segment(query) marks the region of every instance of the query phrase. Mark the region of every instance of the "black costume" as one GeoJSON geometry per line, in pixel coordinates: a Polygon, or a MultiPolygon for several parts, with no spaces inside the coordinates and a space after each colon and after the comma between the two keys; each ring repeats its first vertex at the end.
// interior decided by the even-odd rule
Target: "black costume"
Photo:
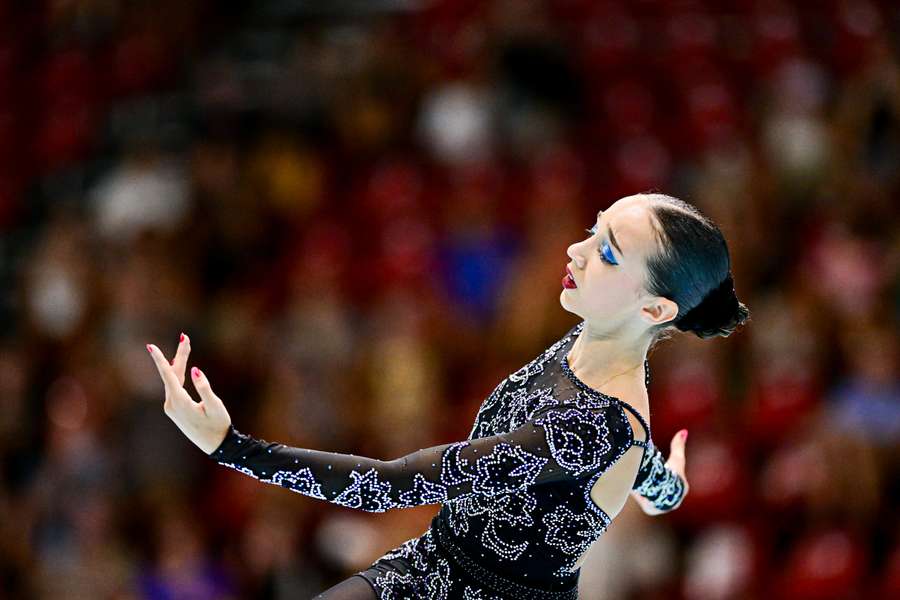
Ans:
{"type": "MultiPolygon", "coordinates": [[[[588,387],[571,372],[566,355],[584,325],[583,321],[532,361],[502,380],[481,405],[468,440],[420,450],[393,461],[296,448],[249,437],[231,427],[222,444],[209,455],[216,461],[265,482],[281,485],[293,491],[348,507],[375,512],[435,503],[443,505],[427,531],[389,552],[360,574],[371,584],[380,599],[422,598],[437,599],[577,599],[578,570],[572,570],[578,559],[612,521],[589,497],[593,483],[634,444],[645,448],[633,489],[663,511],[677,507],[684,493],[684,480],[664,465],[665,459],[652,442],[649,425],[631,405],[588,387]],[[624,410],[631,410],[645,429],[647,442],[637,439],[624,410]]],[[[648,364],[645,360],[645,376],[649,382],[648,364]]]]}

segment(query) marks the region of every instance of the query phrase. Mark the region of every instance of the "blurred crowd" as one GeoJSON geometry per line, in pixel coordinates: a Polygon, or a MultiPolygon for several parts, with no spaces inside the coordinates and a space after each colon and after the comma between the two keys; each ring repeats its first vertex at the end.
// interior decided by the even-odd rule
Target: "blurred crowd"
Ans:
{"type": "Polygon", "coordinates": [[[533,358],[580,320],[558,304],[567,249],[617,197],[659,190],[691,202],[719,224],[729,242],[738,297],[751,309],[751,322],[726,340],[676,336],[650,352],[653,441],[667,454],[672,434],[686,426],[689,495],[679,510],[651,519],[630,502],[592,551],[581,573],[582,599],[813,599],[900,598],[900,346],[900,6],[891,1],[639,0],[230,1],[0,0],[0,599],[165,599],[308,598],[425,529],[437,505],[372,515],[314,500],[218,466],[187,440],[163,411],[163,385],[144,345],[153,342],[172,358],[182,330],[193,340],[189,364],[203,369],[241,432],[283,444],[392,459],[417,449],[467,438],[478,405],[499,380],[533,358]]]}

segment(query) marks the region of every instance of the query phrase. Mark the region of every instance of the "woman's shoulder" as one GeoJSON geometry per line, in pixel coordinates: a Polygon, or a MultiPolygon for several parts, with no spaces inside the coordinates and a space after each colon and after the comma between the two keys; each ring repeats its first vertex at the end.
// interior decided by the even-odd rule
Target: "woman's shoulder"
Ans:
{"type": "Polygon", "coordinates": [[[650,442],[649,398],[646,387],[642,384],[631,384],[618,386],[611,392],[617,400],[621,413],[627,421],[635,440],[650,442]]]}
{"type": "Polygon", "coordinates": [[[579,445],[607,445],[611,443],[615,446],[630,444],[629,422],[623,416],[624,411],[617,399],[583,399],[579,401],[572,400],[559,403],[541,410],[532,417],[534,422],[558,434],[560,438],[579,445]]]}
{"type": "Polygon", "coordinates": [[[606,468],[624,454],[632,446],[630,428],[618,405],[614,402],[594,405],[567,403],[563,403],[543,411],[535,420],[535,424],[541,426],[548,446],[552,455],[560,465],[579,476],[593,473],[606,468]]]}

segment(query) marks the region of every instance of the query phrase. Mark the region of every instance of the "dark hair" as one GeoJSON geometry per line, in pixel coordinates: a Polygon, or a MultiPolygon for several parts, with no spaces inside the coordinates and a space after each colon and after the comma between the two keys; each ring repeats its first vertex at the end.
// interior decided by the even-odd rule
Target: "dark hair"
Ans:
{"type": "Polygon", "coordinates": [[[651,201],[650,210],[654,220],[653,225],[659,244],[659,251],[647,260],[647,289],[650,293],[673,300],[679,307],[678,315],[674,320],[657,326],[655,332],[657,336],[673,326],[680,331],[690,331],[702,339],[717,336],[726,337],[749,319],[749,310],[736,296],[730,266],[730,256],[724,236],[714,222],[700,213],[696,207],[666,194],[649,193],[642,195],[651,201]]]}

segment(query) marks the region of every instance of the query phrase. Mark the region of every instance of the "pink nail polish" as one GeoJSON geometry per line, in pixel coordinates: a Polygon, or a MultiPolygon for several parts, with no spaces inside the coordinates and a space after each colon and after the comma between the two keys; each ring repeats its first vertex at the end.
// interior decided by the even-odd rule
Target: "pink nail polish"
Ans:
{"type": "Polygon", "coordinates": [[[684,429],[686,430],[683,430],[682,435],[683,440],[687,441],[686,440],[688,436],[688,430],[684,429]]]}
{"type": "Polygon", "coordinates": [[[191,371],[192,375],[195,379],[200,377],[201,372],[200,371],[197,367],[192,367],[191,371]]]}
{"type": "Polygon", "coordinates": [[[150,352],[152,355],[152,349],[150,344],[147,344],[146,347],[149,353],[150,352]]]}
{"type": "Polygon", "coordinates": [[[183,342],[185,337],[183,331],[180,335],[180,342],[183,342]]]}

